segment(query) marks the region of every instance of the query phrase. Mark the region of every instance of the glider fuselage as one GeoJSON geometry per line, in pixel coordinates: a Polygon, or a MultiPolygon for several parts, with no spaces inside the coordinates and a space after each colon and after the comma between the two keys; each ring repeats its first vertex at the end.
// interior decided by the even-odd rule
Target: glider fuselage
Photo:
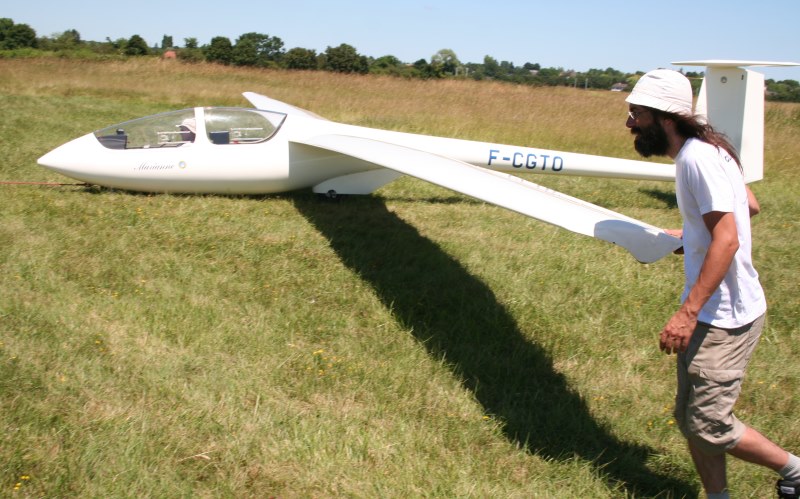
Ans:
{"type": "MultiPolygon", "coordinates": [[[[244,194],[273,193],[313,187],[327,180],[352,174],[384,169],[379,165],[304,144],[312,137],[332,134],[359,137],[424,151],[485,168],[502,171],[604,176],[626,178],[668,180],[674,177],[673,166],[526,147],[496,144],[375,129],[338,123],[300,114],[269,113],[271,121],[278,122],[273,134],[260,140],[228,140],[220,144],[208,130],[214,126],[203,122],[216,108],[196,108],[183,112],[193,114],[198,129],[193,141],[174,141],[135,147],[109,147],[102,141],[103,131],[91,133],[67,143],[40,158],[39,163],[66,176],[89,183],[127,190],[155,192],[244,194]]],[[[124,123],[104,129],[128,134],[124,123]]],[[[242,110],[258,114],[262,111],[242,110]]]]}

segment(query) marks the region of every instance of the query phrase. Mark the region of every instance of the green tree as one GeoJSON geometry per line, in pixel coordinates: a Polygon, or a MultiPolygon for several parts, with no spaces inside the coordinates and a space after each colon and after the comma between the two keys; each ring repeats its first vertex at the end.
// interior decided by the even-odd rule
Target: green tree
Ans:
{"type": "Polygon", "coordinates": [[[551,86],[555,86],[568,82],[564,76],[564,72],[562,68],[555,68],[549,67],[547,68],[540,68],[538,75],[538,79],[542,84],[551,86]]]}
{"type": "Polygon", "coordinates": [[[484,64],[483,62],[484,70],[483,72],[485,77],[490,78],[496,78],[500,76],[502,72],[500,65],[497,60],[488,55],[484,56],[484,64]]]}
{"type": "Polygon", "coordinates": [[[126,45],[124,49],[124,54],[130,56],[134,56],[147,55],[149,52],[149,48],[146,42],[140,35],[134,34],[127,41],[126,45]]]}
{"type": "Polygon", "coordinates": [[[317,55],[315,50],[296,47],[289,50],[285,53],[282,59],[283,66],[288,69],[305,70],[310,70],[317,69],[317,55]]]}
{"type": "Polygon", "coordinates": [[[441,49],[431,57],[431,64],[434,68],[434,72],[438,75],[455,75],[457,70],[461,65],[454,51],[450,49],[441,49]]]}
{"type": "Polygon", "coordinates": [[[196,38],[192,37],[190,38],[184,38],[184,48],[178,49],[177,52],[177,56],[181,61],[193,63],[205,60],[204,52],[198,47],[198,42],[196,38]]]}
{"type": "Polygon", "coordinates": [[[209,45],[203,47],[203,51],[208,62],[214,62],[224,64],[226,65],[231,63],[232,59],[232,45],[229,38],[221,36],[212,38],[209,45]]]}
{"type": "Polygon", "coordinates": [[[420,76],[418,70],[409,65],[405,64],[396,57],[392,55],[386,55],[370,61],[369,66],[369,72],[375,74],[381,74],[408,77],[416,77],[420,76]]]}
{"type": "Polygon", "coordinates": [[[73,48],[82,44],[80,33],[76,29],[71,29],[63,32],[57,39],[58,44],[62,47],[67,48],[73,48]]]}
{"type": "Polygon", "coordinates": [[[597,69],[589,69],[586,73],[582,74],[584,81],[584,88],[610,88],[613,83],[607,74],[603,70],[597,69]]]}
{"type": "Polygon", "coordinates": [[[162,38],[161,46],[159,47],[163,50],[167,50],[170,49],[174,47],[173,38],[173,37],[165,34],[162,38]]]}
{"type": "Polygon", "coordinates": [[[283,46],[283,42],[280,38],[254,32],[242,34],[238,39],[233,47],[232,62],[237,65],[247,65],[264,67],[273,65],[279,61],[284,54],[283,46]]]}
{"type": "Polygon", "coordinates": [[[26,24],[15,24],[12,19],[2,18],[0,21],[0,49],[11,50],[21,48],[37,48],[37,40],[35,31],[26,24]]]}
{"type": "Polygon", "coordinates": [[[259,60],[258,49],[256,41],[251,38],[242,38],[240,37],[232,48],[231,53],[231,63],[238,66],[254,66],[259,65],[259,60]]]}
{"type": "Polygon", "coordinates": [[[775,80],[769,79],[766,81],[767,91],[767,99],[772,101],[793,102],[800,102],[800,83],[794,80],[785,80],[776,82],[775,80]]]}
{"type": "Polygon", "coordinates": [[[419,59],[413,63],[413,66],[420,78],[430,78],[436,74],[433,67],[427,60],[423,59],[419,59]]]}
{"type": "Polygon", "coordinates": [[[74,50],[85,44],[81,39],[78,30],[71,29],[59,34],[53,34],[51,38],[43,37],[38,40],[38,48],[45,50],[59,51],[60,50],[74,50]]]}
{"type": "Polygon", "coordinates": [[[342,44],[336,48],[328,46],[325,53],[326,57],[326,69],[337,72],[350,73],[359,73],[363,74],[368,72],[369,65],[366,57],[358,54],[355,48],[346,44],[342,44]]]}
{"type": "Polygon", "coordinates": [[[402,62],[396,57],[392,55],[385,55],[374,60],[370,65],[371,69],[373,67],[382,68],[384,69],[403,65],[402,62]]]}
{"type": "Polygon", "coordinates": [[[103,42],[97,51],[104,54],[123,54],[124,50],[127,45],[127,39],[123,38],[119,38],[115,40],[112,40],[107,36],[105,42],[103,42]]]}

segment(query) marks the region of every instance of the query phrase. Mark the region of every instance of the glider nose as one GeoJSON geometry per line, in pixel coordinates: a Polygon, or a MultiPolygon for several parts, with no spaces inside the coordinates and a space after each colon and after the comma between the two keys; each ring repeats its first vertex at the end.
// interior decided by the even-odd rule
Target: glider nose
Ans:
{"type": "Polygon", "coordinates": [[[97,154],[98,148],[102,148],[93,134],[87,134],[60,146],[40,157],[36,162],[41,166],[59,173],[68,177],[80,180],[88,180],[83,176],[88,173],[86,170],[87,159],[91,158],[97,154]]]}
{"type": "Polygon", "coordinates": [[[39,158],[38,157],[37,163],[41,166],[45,168],[52,169],[56,170],[61,163],[62,155],[59,150],[64,146],[61,146],[57,148],[50,151],[39,158]]]}

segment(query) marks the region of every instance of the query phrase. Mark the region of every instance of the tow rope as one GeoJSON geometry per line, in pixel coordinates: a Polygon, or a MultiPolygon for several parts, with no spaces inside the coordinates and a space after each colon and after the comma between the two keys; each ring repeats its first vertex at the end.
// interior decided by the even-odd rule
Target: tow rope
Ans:
{"type": "Polygon", "coordinates": [[[41,182],[19,181],[0,181],[0,185],[30,185],[53,186],[87,186],[92,185],[87,183],[68,183],[46,182],[41,182]]]}

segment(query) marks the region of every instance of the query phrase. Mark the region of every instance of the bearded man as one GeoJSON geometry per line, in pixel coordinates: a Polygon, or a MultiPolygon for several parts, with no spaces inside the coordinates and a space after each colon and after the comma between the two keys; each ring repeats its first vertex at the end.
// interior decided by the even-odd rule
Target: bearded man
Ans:
{"type": "Polygon", "coordinates": [[[736,418],[733,407],[739,395],[745,370],[761,334],[767,306],[758,275],[752,263],[750,217],[759,212],[758,202],[744,183],[740,162],[735,150],[726,138],[692,113],[693,94],[689,80],[679,72],[659,68],[642,76],[626,100],[629,104],[629,116],[626,125],[634,136],[634,147],[644,157],[667,156],[675,160],[677,201],[683,220],[683,229],[668,232],[683,239],[685,284],[680,307],[667,322],[660,334],[660,349],[668,354],[677,353],[677,385],[675,417],[687,441],[691,456],[708,498],[727,498],[726,454],[770,468],[782,475],[777,484],[779,498],[800,498],[800,460],[736,418]]]}

